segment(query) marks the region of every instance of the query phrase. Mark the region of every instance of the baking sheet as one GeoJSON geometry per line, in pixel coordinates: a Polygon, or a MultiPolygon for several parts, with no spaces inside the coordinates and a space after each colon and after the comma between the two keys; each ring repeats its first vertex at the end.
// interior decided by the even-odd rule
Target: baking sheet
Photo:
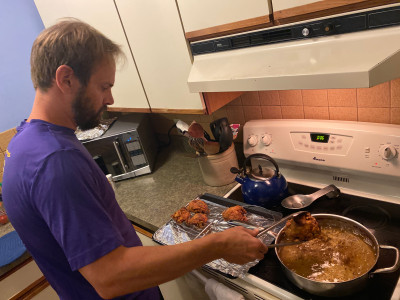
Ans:
{"type": "MultiPolygon", "coordinates": [[[[249,224],[264,228],[270,226],[278,221],[282,218],[282,214],[274,211],[268,210],[258,206],[247,205],[236,201],[220,197],[216,197],[217,203],[210,200],[213,198],[200,196],[195,198],[203,200],[208,205],[210,212],[208,215],[208,220],[205,227],[201,229],[183,224],[178,224],[172,219],[158,229],[153,236],[153,240],[164,245],[172,245],[190,241],[204,236],[208,234],[225,230],[232,227],[222,217],[222,213],[226,208],[237,205],[243,206],[247,211],[247,216],[249,224]]],[[[230,263],[222,259],[218,259],[207,264],[206,266],[219,271],[225,274],[235,277],[243,277],[251,267],[257,264],[258,260],[242,265],[230,263]]],[[[262,242],[266,244],[271,244],[274,240],[274,234],[277,234],[283,225],[275,228],[268,233],[266,233],[259,237],[262,242]]]]}

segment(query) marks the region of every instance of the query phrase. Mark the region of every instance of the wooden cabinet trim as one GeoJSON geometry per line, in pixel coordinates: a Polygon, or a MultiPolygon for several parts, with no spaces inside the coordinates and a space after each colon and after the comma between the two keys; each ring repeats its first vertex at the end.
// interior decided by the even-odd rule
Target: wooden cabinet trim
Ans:
{"type": "Polygon", "coordinates": [[[108,106],[107,111],[114,112],[132,112],[145,113],[149,113],[151,112],[150,108],[133,108],[115,107],[109,107],[108,106]]]}
{"type": "Polygon", "coordinates": [[[161,114],[165,113],[184,114],[206,114],[206,110],[204,109],[168,109],[164,108],[162,109],[151,109],[152,113],[157,113],[161,114]]]}
{"type": "Polygon", "coordinates": [[[33,259],[32,257],[28,257],[27,259],[13,268],[2,275],[0,277],[0,281],[2,281],[4,279],[17,271],[28,264],[32,261],[33,261],[33,259]]]}
{"type": "Polygon", "coordinates": [[[153,234],[147,231],[146,230],[139,227],[135,225],[133,225],[134,229],[138,232],[152,239],[153,234]]]}
{"type": "Polygon", "coordinates": [[[226,35],[235,34],[246,31],[255,30],[264,28],[269,27],[273,25],[270,15],[266,15],[258,17],[244,20],[230,23],[216,26],[194,31],[189,32],[185,33],[186,39],[190,42],[213,38],[226,35]]]}
{"type": "Polygon", "coordinates": [[[31,299],[36,295],[38,294],[47,287],[49,286],[49,283],[43,275],[42,277],[38,279],[16,294],[10,298],[8,299],[11,300],[20,300],[31,299]]]}
{"type": "Polygon", "coordinates": [[[301,21],[309,19],[318,18],[338,14],[385,5],[389,4],[398,3],[398,0],[328,0],[330,1],[325,0],[313,3],[287,9],[279,11],[273,12],[273,19],[274,25],[279,25],[301,21]]]}

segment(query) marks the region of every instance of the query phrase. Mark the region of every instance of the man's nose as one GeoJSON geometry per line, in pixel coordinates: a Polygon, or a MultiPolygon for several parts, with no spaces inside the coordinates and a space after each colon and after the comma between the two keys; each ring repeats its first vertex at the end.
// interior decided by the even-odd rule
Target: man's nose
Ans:
{"type": "Polygon", "coordinates": [[[110,105],[114,104],[114,99],[112,93],[111,93],[103,100],[105,100],[104,103],[106,105],[110,105]]]}

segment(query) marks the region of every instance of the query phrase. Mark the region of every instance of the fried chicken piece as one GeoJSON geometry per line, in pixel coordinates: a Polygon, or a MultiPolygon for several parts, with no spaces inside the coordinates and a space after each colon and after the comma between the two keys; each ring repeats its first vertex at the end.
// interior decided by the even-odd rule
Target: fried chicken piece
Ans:
{"type": "Polygon", "coordinates": [[[225,221],[235,220],[238,221],[247,222],[248,220],[246,216],[247,212],[242,206],[237,205],[226,209],[226,210],[222,212],[222,215],[225,221]]]}
{"type": "Polygon", "coordinates": [[[207,204],[203,201],[198,199],[194,199],[196,200],[192,200],[188,205],[187,208],[190,212],[197,213],[209,214],[209,209],[207,204]]]}
{"type": "Polygon", "coordinates": [[[187,225],[191,225],[195,226],[199,228],[204,228],[205,225],[208,220],[208,218],[206,214],[200,213],[195,213],[194,216],[187,220],[186,223],[187,225]]]}
{"type": "Polygon", "coordinates": [[[286,240],[291,241],[305,241],[313,239],[318,236],[322,232],[317,221],[308,211],[306,214],[302,214],[297,217],[292,218],[288,220],[285,226],[284,231],[285,236],[286,240]]]}
{"type": "Polygon", "coordinates": [[[190,212],[184,207],[182,207],[171,216],[173,220],[174,220],[179,224],[180,224],[186,221],[190,218],[190,212]]]}

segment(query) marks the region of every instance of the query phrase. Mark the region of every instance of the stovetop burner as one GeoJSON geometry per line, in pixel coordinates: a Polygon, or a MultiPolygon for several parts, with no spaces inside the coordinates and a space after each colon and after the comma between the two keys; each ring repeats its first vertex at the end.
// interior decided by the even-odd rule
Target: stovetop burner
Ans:
{"type": "MultiPolygon", "coordinates": [[[[316,201],[304,210],[310,211],[312,214],[323,213],[342,215],[357,221],[369,229],[376,237],[380,245],[389,245],[400,248],[400,231],[398,226],[400,219],[400,205],[346,194],[341,194],[338,198],[332,199],[324,197],[316,201]]],[[[308,293],[302,290],[289,281],[283,271],[274,250],[268,252],[263,260],[258,264],[249,270],[249,273],[256,276],[298,296],[305,299],[333,299],[316,296],[308,293]]],[[[400,269],[395,272],[384,274],[376,274],[370,281],[367,289],[358,293],[341,299],[350,299],[354,300],[363,299],[381,299],[379,300],[391,299],[392,295],[400,276],[400,269]]],[[[395,254],[391,250],[381,249],[379,259],[374,269],[392,266],[395,260],[395,254]]],[[[314,192],[318,189],[312,187],[289,183],[289,190],[291,194],[309,194],[314,192]]],[[[294,213],[294,210],[283,209],[280,205],[270,210],[280,211],[284,216],[294,213]]]]}
{"type": "Polygon", "coordinates": [[[372,229],[383,229],[387,224],[390,219],[390,214],[385,210],[378,206],[366,205],[352,205],[344,210],[342,213],[343,216],[356,220],[360,223],[364,224],[367,228],[372,229]]]}

